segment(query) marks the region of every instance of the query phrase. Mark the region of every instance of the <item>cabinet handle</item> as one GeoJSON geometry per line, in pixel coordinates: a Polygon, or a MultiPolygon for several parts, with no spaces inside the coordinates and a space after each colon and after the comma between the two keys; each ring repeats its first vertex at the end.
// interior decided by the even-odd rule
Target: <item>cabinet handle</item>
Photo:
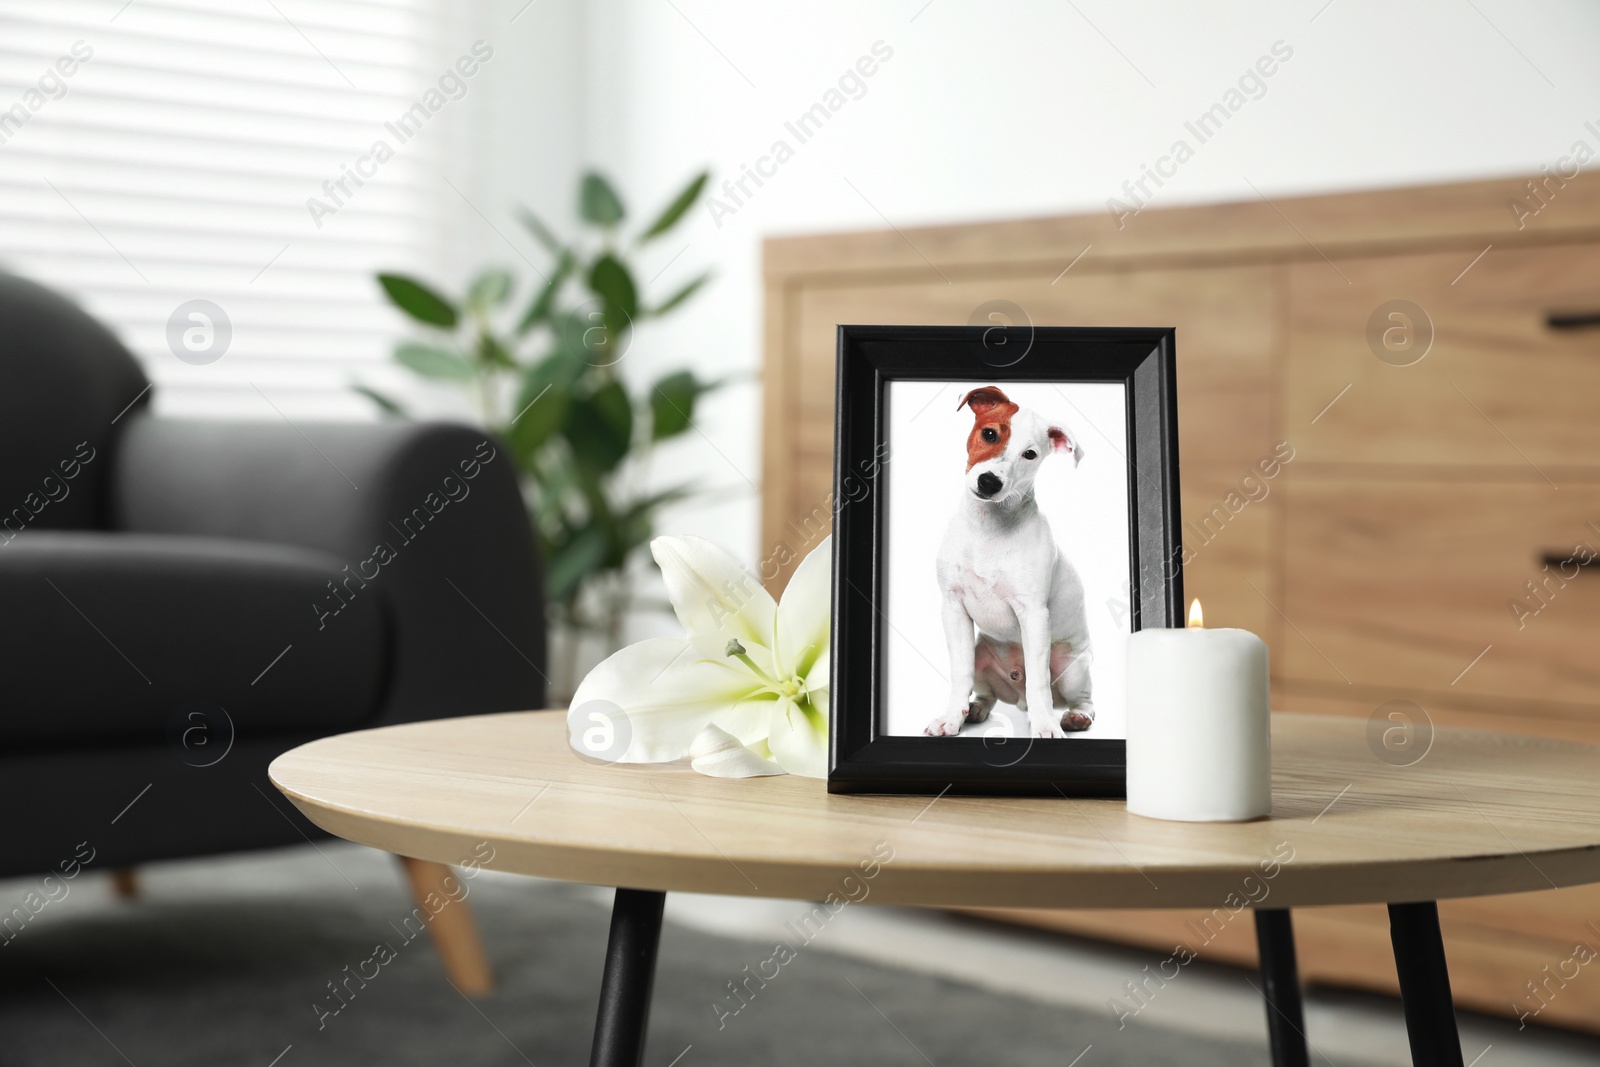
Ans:
{"type": "Polygon", "coordinates": [[[1554,331],[1573,331],[1600,328],[1600,310],[1591,310],[1587,311],[1552,311],[1547,313],[1547,328],[1554,331]]]}
{"type": "Polygon", "coordinates": [[[1573,566],[1582,571],[1591,571],[1600,572],[1600,556],[1595,556],[1587,560],[1580,559],[1574,553],[1555,551],[1546,551],[1541,554],[1541,561],[1544,566],[1558,570],[1567,566],[1573,566]]]}

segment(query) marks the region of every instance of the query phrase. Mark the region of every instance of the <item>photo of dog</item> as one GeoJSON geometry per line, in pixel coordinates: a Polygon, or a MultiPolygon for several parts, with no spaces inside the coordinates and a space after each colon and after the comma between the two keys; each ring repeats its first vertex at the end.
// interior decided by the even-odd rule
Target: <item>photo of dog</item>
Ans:
{"type": "Polygon", "coordinates": [[[1094,721],[1090,674],[1091,650],[1081,578],[1060,551],[1047,519],[1039,510],[1033,486],[1045,459],[1059,453],[1071,458],[1074,468],[1083,458],[1083,447],[1062,427],[1020,407],[998,388],[986,386],[971,390],[960,402],[975,418],[967,443],[966,495],[951,517],[938,558],[937,577],[943,603],[941,615],[950,659],[951,694],[946,709],[924,731],[933,736],[955,736],[964,722],[984,723],[998,699],[1027,714],[1031,736],[1058,738],[1088,728],[1094,721]]]}
{"type": "Polygon", "coordinates": [[[1122,647],[1130,628],[1125,597],[1130,574],[1127,471],[1119,453],[1126,426],[1122,386],[1108,383],[904,383],[891,384],[890,409],[892,457],[889,464],[889,623],[898,637],[890,646],[886,733],[947,737],[968,734],[1049,738],[1121,736],[1122,647]],[[1115,706],[1109,722],[1096,706],[1107,695],[1115,706]],[[908,411],[894,392],[907,392],[908,411]],[[922,441],[938,436],[931,450],[922,441]]]}

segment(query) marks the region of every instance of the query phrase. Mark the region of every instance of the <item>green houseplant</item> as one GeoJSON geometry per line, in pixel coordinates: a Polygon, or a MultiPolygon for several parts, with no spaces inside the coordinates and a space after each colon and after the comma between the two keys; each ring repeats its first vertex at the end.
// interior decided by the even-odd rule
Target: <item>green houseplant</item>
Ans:
{"type": "MultiPolygon", "coordinates": [[[[660,508],[692,495],[687,484],[646,490],[647,463],[655,447],[689,430],[698,400],[721,383],[701,379],[688,369],[666,373],[642,389],[619,373],[637,323],[671,314],[710,279],[705,272],[655,302],[642,292],[630,260],[640,249],[671,231],[701,196],[709,175],[700,173],[636,235],[624,237],[625,205],[609,181],[591,171],[579,181],[579,234],[565,241],[532,212],[522,210],[518,218],[550,255],[550,264],[518,300],[519,282],[511,271],[497,267],[481,271],[458,299],[417,278],[385,272],[377,278],[389,300],[422,328],[420,335],[397,346],[395,360],[422,377],[456,384],[474,396],[485,424],[506,442],[520,471],[546,566],[547,597],[553,625],[565,629],[567,656],[575,657],[579,634],[600,635],[608,651],[620,646],[622,621],[634,603],[626,571],[635,553],[651,541],[660,508]]],[[[391,414],[404,414],[393,400],[360,383],[355,387],[391,414]]],[[[557,663],[557,683],[575,684],[576,662],[557,663]]]]}

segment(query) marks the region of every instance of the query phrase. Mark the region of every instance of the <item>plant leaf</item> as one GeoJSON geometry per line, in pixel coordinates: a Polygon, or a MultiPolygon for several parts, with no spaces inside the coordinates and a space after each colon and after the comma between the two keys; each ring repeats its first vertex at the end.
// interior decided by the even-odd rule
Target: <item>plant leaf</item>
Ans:
{"type": "Polygon", "coordinates": [[[360,382],[351,382],[350,386],[352,390],[368,398],[386,415],[399,418],[408,418],[407,413],[399,403],[390,397],[360,382]]]}
{"type": "Polygon", "coordinates": [[[692,496],[696,491],[692,483],[684,483],[634,499],[620,515],[624,518],[647,512],[668,504],[692,496]]]}
{"type": "Polygon", "coordinates": [[[693,490],[688,484],[670,488],[635,500],[617,517],[620,539],[627,554],[635,549],[650,542],[654,533],[655,512],[666,505],[693,495],[693,490]]]}
{"type": "Polygon", "coordinates": [[[585,366],[599,368],[616,362],[609,356],[611,332],[598,301],[589,303],[586,309],[575,312],[557,313],[552,320],[557,347],[585,366]]]}
{"type": "Polygon", "coordinates": [[[607,305],[607,326],[611,325],[611,308],[618,309],[629,326],[638,313],[637,290],[629,269],[612,253],[604,253],[594,263],[590,270],[587,284],[607,305]]]}
{"type": "Polygon", "coordinates": [[[512,287],[512,278],[510,272],[501,268],[492,268],[484,271],[473,281],[468,292],[468,302],[481,309],[487,309],[499,306],[508,297],[512,287]]]}
{"type": "Polygon", "coordinates": [[[553,255],[559,254],[564,251],[562,244],[545,224],[529,209],[521,207],[518,214],[519,221],[530,231],[545,249],[553,255]]]}
{"type": "Polygon", "coordinates": [[[517,327],[516,331],[519,336],[526,334],[535,325],[550,318],[556,299],[563,284],[572,273],[576,265],[576,259],[569,250],[562,250],[556,265],[545,284],[531,303],[517,327]]]}
{"type": "Polygon", "coordinates": [[[700,382],[691,371],[679,371],[660,378],[652,388],[649,397],[652,415],[652,441],[660,441],[680,434],[691,426],[697,400],[700,396],[717,388],[720,382],[700,382]]]}
{"type": "Polygon", "coordinates": [[[626,559],[618,544],[616,520],[602,484],[602,475],[582,462],[569,464],[572,474],[571,483],[581,496],[588,510],[586,523],[567,522],[564,527],[572,532],[586,525],[594,528],[605,544],[606,549],[598,569],[603,570],[621,566],[626,559]]]}
{"type": "Polygon", "coordinates": [[[455,327],[459,317],[458,310],[444,297],[423,283],[403,275],[379,273],[378,280],[391,301],[402,310],[418,321],[447,328],[455,327]]]}
{"type": "Polygon", "coordinates": [[[685,285],[660,305],[649,311],[651,315],[659,316],[669,313],[688,299],[711,278],[711,272],[707,271],[685,285]]]}
{"type": "Polygon", "coordinates": [[[580,215],[586,221],[608,228],[613,227],[625,217],[625,211],[621,200],[607,180],[596,171],[589,171],[583,176],[580,188],[580,215]]]}
{"type": "Polygon", "coordinates": [[[606,540],[597,528],[591,525],[579,529],[551,554],[545,575],[547,597],[552,600],[563,601],[569,598],[589,575],[599,568],[607,552],[606,540]]]}
{"type": "Polygon", "coordinates": [[[441,348],[408,341],[398,346],[395,351],[395,359],[419,375],[430,378],[464,381],[474,378],[475,370],[469,361],[456,354],[441,348]]]}
{"type": "Polygon", "coordinates": [[[597,474],[606,474],[615,469],[630,450],[632,442],[633,420],[632,402],[622,384],[613,378],[586,396],[574,398],[562,431],[572,449],[579,466],[597,474]]]}
{"type": "Polygon", "coordinates": [[[699,197],[709,178],[709,172],[702,172],[690,182],[664,210],[638,240],[643,243],[667,231],[677,224],[699,197]]]}
{"type": "Polygon", "coordinates": [[[637,549],[646,544],[654,537],[654,515],[646,511],[619,516],[617,527],[618,555],[623,561],[637,549]]]}
{"type": "Polygon", "coordinates": [[[478,335],[476,349],[477,358],[482,365],[490,368],[519,369],[519,365],[515,360],[506,345],[491,333],[483,332],[478,335]]]}
{"type": "Polygon", "coordinates": [[[586,314],[574,313],[558,313],[553,316],[552,321],[556,336],[556,345],[559,350],[580,364],[595,365],[590,345],[590,329],[604,334],[603,315],[599,312],[591,311],[586,314]]]}
{"type": "Polygon", "coordinates": [[[524,375],[517,399],[512,421],[505,429],[505,436],[517,454],[525,456],[540,448],[565,421],[570,403],[572,388],[583,367],[582,363],[563,350],[557,351],[529,368],[524,375]]]}
{"type": "Polygon", "coordinates": [[[559,539],[560,531],[565,529],[567,511],[566,504],[575,489],[573,472],[577,466],[564,458],[549,464],[547,469],[541,469],[538,464],[530,464],[529,468],[537,484],[537,510],[534,517],[541,531],[541,536],[555,536],[559,539]]]}

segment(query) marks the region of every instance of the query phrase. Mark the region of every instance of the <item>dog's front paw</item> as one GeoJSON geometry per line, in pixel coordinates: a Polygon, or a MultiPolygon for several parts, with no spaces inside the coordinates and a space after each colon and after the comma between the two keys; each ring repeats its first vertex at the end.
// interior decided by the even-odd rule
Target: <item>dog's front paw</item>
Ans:
{"type": "Polygon", "coordinates": [[[1065,734],[1052,715],[1038,716],[1030,714],[1029,719],[1030,735],[1037,738],[1064,738],[1065,734]]]}
{"type": "Polygon", "coordinates": [[[956,736],[965,720],[965,709],[944,714],[934,720],[925,728],[924,733],[929,736],[956,736]]]}

